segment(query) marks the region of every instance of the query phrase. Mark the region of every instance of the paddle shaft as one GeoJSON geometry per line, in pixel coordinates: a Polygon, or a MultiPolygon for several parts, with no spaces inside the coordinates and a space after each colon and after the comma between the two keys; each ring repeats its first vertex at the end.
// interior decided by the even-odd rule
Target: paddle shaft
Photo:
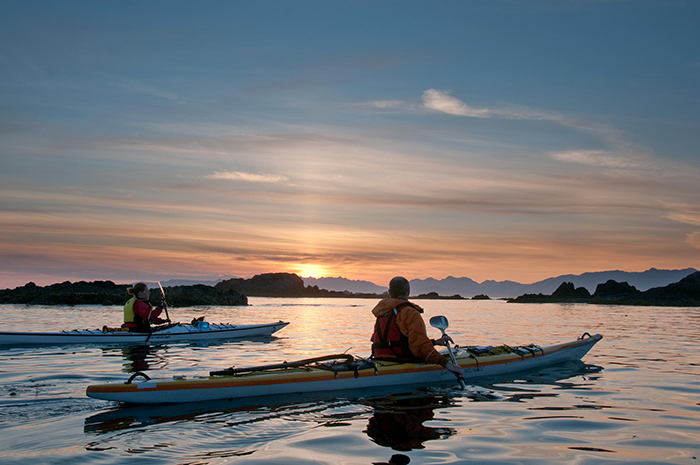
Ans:
{"type": "Polygon", "coordinates": [[[167,304],[165,295],[164,290],[159,280],[158,283],[163,299],[163,307],[165,311],[166,316],[166,320],[169,322],[171,321],[168,314],[167,304]]]}
{"type": "MultiPolygon", "coordinates": [[[[455,358],[451,347],[449,341],[445,341],[451,361],[454,365],[459,366],[457,363],[455,358]]],[[[464,389],[466,386],[466,384],[463,376],[459,374],[455,373],[455,375],[457,378],[461,389],[464,389]]],[[[441,329],[443,337],[444,336],[446,335],[444,329],[441,329]]]]}

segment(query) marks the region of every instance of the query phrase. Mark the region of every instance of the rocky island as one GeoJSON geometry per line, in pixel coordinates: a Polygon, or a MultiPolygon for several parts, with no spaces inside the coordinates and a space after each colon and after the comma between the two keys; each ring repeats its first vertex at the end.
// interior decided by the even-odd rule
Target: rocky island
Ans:
{"type": "MultiPolygon", "coordinates": [[[[32,282],[14,289],[0,290],[0,304],[53,305],[123,305],[130,297],[127,292],[128,284],[116,284],[112,281],[74,282],[67,281],[42,287],[32,282]]],[[[247,305],[247,297],[234,290],[228,291],[218,290],[211,286],[200,285],[176,286],[164,288],[167,299],[168,307],[184,307],[200,305],[247,305]]],[[[157,288],[152,290],[150,300],[153,305],[159,304],[162,297],[160,292],[157,288]]]]}
{"type": "Polygon", "coordinates": [[[537,294],[525,294],[514,299],[507,300],[508,302],[519,303],[580,303],[646,306],[700,306],[700,271],[691,274],[677,282],[663,287],[652,288],[645,291],[640,291],[626,282],[619,283],[613,280],[609,280],[605,283],[599,284],[593,294],[583,287],[575,288],[571,282],[563,282],[552,295],[537,294]]]}

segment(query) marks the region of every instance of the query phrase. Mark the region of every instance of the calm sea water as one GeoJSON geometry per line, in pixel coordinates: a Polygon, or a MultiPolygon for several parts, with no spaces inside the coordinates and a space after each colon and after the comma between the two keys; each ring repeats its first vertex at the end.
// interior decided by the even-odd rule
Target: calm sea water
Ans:
{"type": "MultiPolygon", "coordinates": [[[[448,332],[459,345],[539,344],[546,345],[575,339],[586,331],[605,336],[580,363],[507,378],[484,380],[462,391],[450,385],[365,392],[349,392],[173,406],[126,407],[85,397],[85,389],[90,383],[122,382],[135,370],[147,370],[152,377],[204,374],[213,369],[282,361],[345,351],[366,357],[373,320],[370,311],[376,301],[359,299],[252,299],[249,307],[172,309],[171,318],[184,322],[204,314],[210,322],[252,323],[285,320],[293,323],[272,338],[201,345],[183,343],[134,347],[76,346],[0,349],[0,464],[190,464],[364,464],[388,462],[397,453],[412,464],[475,463],[522,464],[563,463],[667,463],[700,464],[700,308],[645,308],[584,305],[508,304],[501,301],[425,301],[425,319],[442,313],[451,321],[448,332]]],[[[0,306],[6,331],[90,328],[120,324],[120,307],[52,307],[0,306]]],[[[429,327],[429,334],[437,338],[439,331],[429,327]]]]}

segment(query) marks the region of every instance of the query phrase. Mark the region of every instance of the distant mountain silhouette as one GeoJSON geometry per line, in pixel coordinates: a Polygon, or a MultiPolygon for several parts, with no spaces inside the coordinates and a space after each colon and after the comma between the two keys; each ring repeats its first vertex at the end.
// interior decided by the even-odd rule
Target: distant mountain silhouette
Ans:
{"type": "MultiPolygon", "coordinates": [[[[200,279],[193,278],[189,279],[170,279],[165,281],[161,281],[161,283],[164,287],[177,286],[189,286],[201,284],[213,287],[220,282],[224,280],[233,278],[233,276],[228,276],[223,278],[214,280],[204,277],[200,279]]],[[[151,288],[157,288],[158,285],[157,282],[152,282],[144,282],[151,288]]]]}
{"type": "MultiPolygon", "coordinates": [[[[642,291],[675,283],[698,270],[691,268],[676,270],[661,270],[653,268],[643,272],[608,271],[584,273],[580,275],[563,275],[547,279],[530,284],[523,284],[511,281],[499,281],[487,280],[480,283],[466,277],[457,278],[450,276],[439,280],[434,278],[416,279],[410,281],[412,295],[427,294],[433,292],[449,296],[457,294],[469,298],[480,294],[484,294],[494,298],[512,297],[524,294],[551,294],[564,282],[572,283],[575,288],[582,287],[593,293],[599,284],[612,280],[619,282],[626,282],[642,291]]],[[[387,286],[380,286],[371,282],[350,280],[346,278],[339,277],[335,278],[303,278],[306,285],[316,285],[320,288],[336,291],[347,291],[357,293],[375,293],[379,294],[387,290],[387,286]]]]}
{"type": "Polygon", "coordinates": [[[362,280],[352,280],[341,277],[329,277],[317,278],[309,277],[307,278],[302,278],[306,286],[317,286],[321,289],[325,289],[331,291],[346,291],[354,293],[370,293],[381,294],[389,290],[387,286],[380,286],[371,282],[362,280]]]}

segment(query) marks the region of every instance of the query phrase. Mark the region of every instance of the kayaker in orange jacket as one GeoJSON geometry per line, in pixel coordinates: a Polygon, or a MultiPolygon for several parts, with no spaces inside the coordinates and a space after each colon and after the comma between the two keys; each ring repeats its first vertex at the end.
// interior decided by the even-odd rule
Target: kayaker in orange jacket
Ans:
{"type": "Polygon", "coordinates": [[[375,358],[394,358],[412,361],[417,360],[438,364],[457,374],[461,375],[463,371],[460,367],[449,362],[438,351],[434,346],[438,345],[445,346],[448,341],[452,342],[451,338],[445,335],[436,340],[431,340],[427,335],[425,324],[420,314],[424,312],[421,307],[409,301],[410,284],[405,278],[398,276],[391,280],[389,287],[390,297],[380,301],[371,312],[377,319],[372,339],[372,353],[375,358]]]}

